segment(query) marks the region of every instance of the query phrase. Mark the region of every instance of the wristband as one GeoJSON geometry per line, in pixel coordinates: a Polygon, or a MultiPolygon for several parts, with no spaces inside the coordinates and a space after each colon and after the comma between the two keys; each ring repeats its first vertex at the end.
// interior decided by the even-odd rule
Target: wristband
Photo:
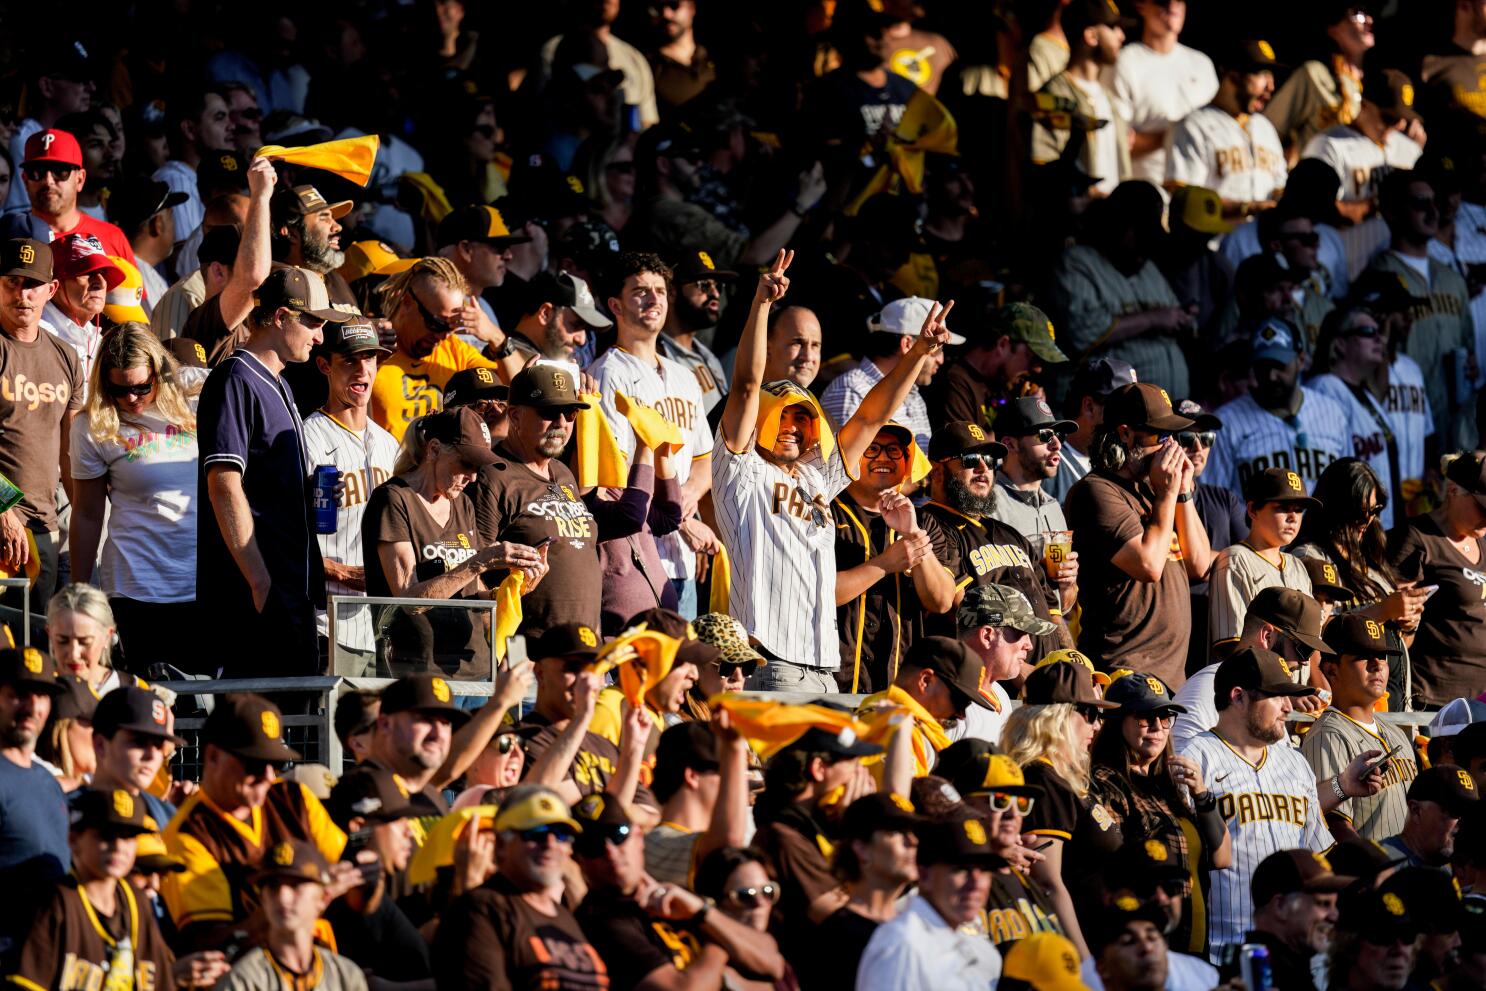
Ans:
{"type": "Polygon", "coordinates": [[[695,913],[685,921],[689,924],[701,924],[708,912],[715,908],[716,903],[713,898],[704,896],[702,899],[703,903],[702,907],[695,913]]]}
{"type": "Polygon", "coordinates": [[[1187,503],[1191,501],[1192,497],[1190,493],[1183,492],[1178,494],[1176,501],[1178,503],[1187,503]]]}
{"type": "Polygon", "coordinates": [[[1341,774],[1336,774],[1330,781],[1334,793],[1340,801],[1347,801],[1349,797],[1344,790],[1341,781],[1341,774]]]}
{"type": "Polygon", "coordinates": [[[1212,811],[1216,808],[1217,802],[1216,796],[1211,791],[1191,795],[1194,812],[1201,814],[1212,811]]]}

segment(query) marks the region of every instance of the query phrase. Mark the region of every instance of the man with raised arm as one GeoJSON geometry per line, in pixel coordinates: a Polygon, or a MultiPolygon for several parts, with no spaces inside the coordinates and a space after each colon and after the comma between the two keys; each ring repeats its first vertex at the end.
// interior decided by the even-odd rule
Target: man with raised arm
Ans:
{"type": "Polygon", "coordinates": [[[904,399],[927,362],[949,339],[944,323],[953,304],[930,306],[919,336],[902,360],[875,385],[835,437],[814,396],[789,381],[763,382],[769,309],[789,290],[786,273],[794,254],[781,251],[758,285],[737,352],[732,381],[712,459],[714,503],[720,534],[731,558],[730,612],[756,639],[770,662],[755,675],[751,689],[836,692],[834,672],[840,665],[835,604],[834,530],[828,505],[851,482],[846,465],[857,465],[865,450],[904,399]]]}

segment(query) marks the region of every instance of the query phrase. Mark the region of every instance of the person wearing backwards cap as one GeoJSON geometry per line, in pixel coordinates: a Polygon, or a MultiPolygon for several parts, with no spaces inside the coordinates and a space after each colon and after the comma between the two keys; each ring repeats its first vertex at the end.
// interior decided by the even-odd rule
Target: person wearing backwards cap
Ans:
{"type": "Polygon", "coordinates": [[[906,395],[914,380],[949,338],[942,321],[954,304],[931,308],[908,355],[874,388],[834,438],[815,398],[790,382],[761,382],[768,311],[789,291],[787,272],[792,256],[782,251],[760,279],[742,337],[712,465],[714,506],[721,535],[732,559],[752,563],[731,586],[729,610],[757,640],[770,663],[755,675],[756,688],[834,692],[841,657],[836,624],[836,577],[828,503],[851,483],[847,465],[855,465],[906,395]]]}
{"type": "Polygon", "coordinates": [[[1454,851],[1460,820],[1468,815],[1477,815],[1480,808],[1480,792],[1469,772],[1457,765],[1440,764],[1420,772],[1407,789],[1407,817],[1399,833],[1383,840],[1382,845],[1388,850],[1407,857],[1410,865],[1442,868],[1447,865],[1454,851]]]}
{"type": "Polygon", "coordinates": [[[127,879],[134,865],[137,837],[151,832],[142,803],[123,790],[89,790],[80,792],[72,804],[65,839],[71,850],[71,871],[44,898],[31,923],[29,935],[19,945],[6,981],[27,991],[96,987],[169,988],[176,985],[175,956],[166,944],[151,910],[138,904],[139,897],[127,879]]]}
{"type": "Polygon", "coordinates": [[[1452,460],[1446,468],[1444,504],[1427,514],[1413,517],[1390,534],[1388,558],[1400,581],[1422,587],[1438,586],[1438,591],[1427,598],[1410,647],[1411,691],[1416,707],[1442,706],[1457,697],[1476,698],[1486,681],[1486,458],[1468,452],[1452,460]]]}
{"type": "MultiPolygon", "coordinates": [[[[378,360],[391,353],[381,345],[371,324],[358,319],[338,324],[328,322],[323,329],[324,339],[313,351],[313,362],[327,381],[327,399],[321,407],[304,419],[304,436],[315,464],[337,467],[341,478],[334,533],[316,535],[327,581],[327,595],[366,595],[362,524],[372,492],[392,475],[398,455],[398,442],[382,427],[371,421],[368,413],[378,360]]],[[[331,668],[344,674],[354,673],[348,653],[356,657],[368,672],[376,657],[371,608],[342,605],[336,618],[337,642],[329,648],[338,659],[331,668]]],[[[329,616],[317,610],[317,634],[324,639],[329,637],[329,616]]]]}
{"type": "Polygon", "coordinates": [[[1210,644],[1240,636],[1247,606],[1257,592],[1266,587],[1287,587],[1311,596],[1312,590],[1309,575],[1298,557],[1282,550],[1296,541],[1306,511],[1322,512],[1321,502],[1307,495],[1299,474],[1284,468],[1271,467],[1250,475],[1243,486],[1250,529],[1248,537],[1216,553],[1209,579],[1210,608],[1207,640],[1210,644]]]}
{"type": "Polygon", "coordinates": [[[367,977],[358,963],[316,944],[315,936],[322,908],[337,895],[336,886],[325,857],[311,844],[296,840],[287,840],[274,844],[250,880],[261,892],[264,927],[262,944],[244,953],[217,985],[223,991],[252,991],[267,987],[303,988],[307,991],[367,991],[367,977]]]}
{"type": "Polygon", "coordinates": [[[446,909],[431,945],[436,985],[444,991],[488,991],[493,988],[548,988],[557,991],[592,991],[608,986],[607,966],[561,899],[565,869],[570,865],[573,842],[582,828],[556,793],[538,786],[520,785],[507,794],[494,818],[496,871],[484,884],[454,900],[446,909]]]}
{"type": "Polygon", "coordinates": [[[966,991],[994,986],[1002,973],[1002,954],[981,934],[966,934],[961,928],[980,917],[989,896],[992,872],[1004,863],[978,817],[957,821],[932,821],[918,827],[918,888],[899,915],[877,927],[867,944],[857,971],[857,991],[897,991],[904,988],[933,988],[937,991],[966,991]]]}
{"type": "MultiPolygon", "coordinates": [[[[867,393],[901,361],[905,360],[926,318],[933,307],[932,301],[915,296],[892,301],[867,320],[867,335],[862,346],[863,356],[858,366],[834,378],[821,395],[821,406],[835,423],[846,423],[860,406],[867,393]]],[[[920,389],[928,387],[944,360],[941,352],[931,356],[911,385],[901,405],[893,413],[892,419],[909,428],[921,449],[927,450],[933,433],[927,406],[920,389]]],[[[950,332],[947,339],[950,346],[961,346],[967,341],[963,336],[950,332]]]]}
{"type": "MultiPolygon", "coordinates": [[[[0,470],[22,493],[21,502],[0,514],[0,567],[12,574],[33,570],[32,601],[47,601],[56,582],[59,541],[55,493],[60,482],[71,485],[71,425],[84,400],[87,386],[76,351],[42,326],[42,310],[58,291],[50,246],[34,239],[0,240],[0,358],[9,387],[0,392],[0,419],[7,441],[0,445],[0,470]]],[[[10,595],[11,604],[20,607],[16,594],[10,595]]]]}
{"type": "MultiPolygon", "coordinates": [[[[165,877],[161,891],[184,946],[199,949],[222,946],[263,908],[253,895],[251,876],[269,860],[272,849],[286,841],[310,842],[329,863],[339,861],[347,835],[335,825],[317,798],[302,784],[278,780],[277,767],[301,756],[282,742],[282,716],[277,706],[261,696],[242,693],[219,697],[201,732],[204,755],[200,788],[188,797],[162,833],[168,854],[184,862],[186,870],[165,877]]],[[[355,864],[336,864],[338,885],[355,875],[355,864]]]]}
{"type": "Polygon", "coordinates": [[[12,188],[23,187],[30,204],[29,212],[9,213],[0,224],[0,239],[20,237],[30,238],[46,243],[73,234],[98,238],[107,253],[134,262],[135,257],[126,235],[116,225],[89,215],[78,207],[78,198],[88,177],[77,136],[67,131],[49,128],[33,134],[25,141],[23,158],[16,163],[20,181],[13,181],[12,188]]]}
{"type": "Polygon", "coordinates": [[[515,353],[525,359],[539,357],[575,365],[579,353],[597,333],[613,326],[613,321],[599,309],[587,281],[572,273],[538,272],[521,291],[521,315],[508,338],[515,353]]]}
{"type": "Polygon", "coordinates": [[[1206,577],[1212,560],[1207,535],[1192,499],[1195,469],[1173,435],[1193,427],[1194,421],[1174,413],[1168,393],[1154,385],[1139,383],[1125,386],[1110,395],[1090,455],[1095,469],[1071,489],[1064,505],[1068,523],[1073,532],[1073,550],[1079,554],[1082,619],[1079,649],[1107,663],[1138,667],[1179,688],[1183,681],[1191,626],[1189,582],[1206,577]]]}
{"type": "Polygon", "coordinates": [[[1174,701],[1168,687],[1156,676],[1137,670],[1114,679],[1104,692],[1105,700],[1119,705],[1107,717],[1091,753],[1093,790],[1117,824],[1128,848],[1151,852],[1153,843],[1169,853],[1170,861],[1186,883],[1178,890],[1179,919],[1168,933],[1173,950],[1201,954],[1205,949],[1205,894],[1200,871],[1225,869],[1232,861],[1231,839],[1195,761],[1172,752],[1169,732],[1177,714],[1186,710],[1174,701]]]}
{"type": "Polygon", "coordinates": [[[1315,687],[1295,684],[1285,660],[1271,651],[1247,646],[1223,661],[1214,678],[1214,697],[1218,710],[1217,725],[1186,742],[1181,755],[1195,762],[1202,781],[1207,783],[1232,839],[1233,863],[1228,869],[1209,871],[1208,940],[1211,957],[1217,959],[1221,947],[1241,940],[1252,913],[1249,885],[1258,863],[1275,850],[1302,849],[1318,853],[1334,844],[1323,814],[1348,798],[1376,793],[1382,786],[1381,774],[1368,771],[1367,761],[1382,754],[1373,750],[1354,759],[1339,775],[1320,783],[1304,757],[1286,742],[1286,722],[1292,699],[1316,694],[1315,687]]]}
{"type": "Polygon", "coordinates": [[[1322,656],[1321,665],[1333,694],[1330,706],[1319,715],[1302,740],[1301,750],[1320,780],[1341,773],[1359,752],[1382,753],[1383,790],[1374,795],[1351,798],[1326,814],[1328,825],[1338,839],[1354,834],[1378,842],[1401,831],[1408,813],[1405,791],[1418,772],[1411,738],[1397,726],[1375,719],[1375,706],[1387,693],[1390,665],[1398,662],[1402,653],[1382,623],[1355,613],[1344,613],[1332,619],[1325,629],[1325,640],[1336,653],[1322,656]]]}
{"type": "Polygon", "coordinates": [[[124,272],[107,256],[96,236],[72,234],[53,242],[54,273],[58,281],[58,291],[45,308],[42,315],[43,327],[72,346],[77,353],[85,381],[91,383],[94,365],[103,333],[101,317],[107,302],[107,294],[124,280],[124,272]]]}

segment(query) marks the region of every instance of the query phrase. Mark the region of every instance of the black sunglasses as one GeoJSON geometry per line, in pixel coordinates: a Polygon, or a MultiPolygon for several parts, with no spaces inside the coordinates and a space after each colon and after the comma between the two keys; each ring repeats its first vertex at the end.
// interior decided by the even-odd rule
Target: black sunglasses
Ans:
{"type": "Polygon", "coordinates": [[[508,733],[497,737],[492,743],[501,755],[506,755],[512,752],[519,743],[519,739],[515,733],[508,733]]]}
{"type": "Polygon", "coordinates": [[[724,679],[729,678],[737,671],[741,670],[745,678],[750,677],[757,670],[758,662],[754,661],[736,663],[718,662],[719,672],[724,679]]]}
{"type": "Polygon", "coordinates": [[[1381,334],[1381,330],[1376,324],[1371,325],[1357,325],[1338,335],[1343,338],[1376,338],[1381,334]]]}
{"type": "Polygon", "coordinates": [[[115,398],[122,398],[129,397],[138,399],[148,395],[155,387],[155,380],[152,376],[148,382],[141,384],[118,384],[111,381],[102,382],[103,389],[105,393],[115,398]]]}
{"type": "Polygon", "coordinates": [[[75,166],[53,166],[40,165],[36,166],[25,166],[22,170],[26,178],[32,182],[42,182],[47,174],[53,175],[58,182],[65,182],[70,179],[77,170],[75,166]]]}
{"type": "Polygon", "coordinates": [[[1060,431],[1049,428],[1042,428],[1036,431],[1034,435],[1040,444],[1050,444],[1055,438],[1061,440],[1067,436],[1067,431],[1060,431]]]}
{"type": "Polygon", "coordinates": [[[603,855],[607,844],[619,846],[627,842],[632,833],[632,827],[625,825],[604,825],[593,823],[585,825],[583,832],[574,840],[574,849],[580,856],[595,857],[603,855]]]}
{"type": "Polygon", "coordinates": [[[453,327],[450,323],[435,315],[424,305],[414,292],[409,290],[408,295],[412,300],[429,330],[436,334],[443,335],[452,332],[453,327]]]}
{"type": "Polygon", "coordinates": [[[983,466],[989,470],[994,471],[1000,468],[1003,460],[987,454],[975,452],[977,453],[966,453],[959,455],[958,459],[964,468],[973,470],[983,466]]]}
{"type": "Polygon", "coordinates": [[[1104,718],[1104,710],[1098,706],[1088,705],[1074,705],[1075,713],[1086,722],[1092,724],[1096,724],[1104,718]]]}
{"type": "Polygon", "coordinates": [[[741,906],[746,905],[757,905],[761,903],[772,904],[778,900],[780,889],[775,883],[770,882],[756,887],[750,886],[735,888],[725,893],[725,900],[730,903],[741,906]]]}
{"type": "Polygon", "coordinates": [[[797,486],[794,493],[807,504],[811,506],[811,520],[816,527],[825,527],[828,522],[825,512],[818,504],[799,487],[797,486]]]}
{"type": "Polygon", "coordinates": [[[1194,450],[1199,444],[1205,448],[1210,449],[1215,445],[1216,431],[1182,431],[1177,434],[1177,439],[1180,446],[1188,450],[1194,450]]]}

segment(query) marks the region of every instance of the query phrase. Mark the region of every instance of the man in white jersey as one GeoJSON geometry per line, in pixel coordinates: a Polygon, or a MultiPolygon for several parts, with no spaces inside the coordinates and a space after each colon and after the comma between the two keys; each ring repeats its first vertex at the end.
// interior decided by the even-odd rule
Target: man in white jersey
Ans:
{"type": "Polygon", "coordinates": [[[1254,211],[1272,206],[1286,182],[1287,164],[1278,132],[1262,113],[1274,91],[1275,52],[1267,40],[1250,40],[1238,43],[1224,59],[1218,92],[1212,103],[1195,110],[1173,126],[1167,135],[1164,182],[1170,189],[1183,184],[1214,189],[1223,202],[1223,214],[1230,218],[1246,217],[1254,211]]]}
{"type": "Polygon", "coordinates": [[[616,407],[616,392],[655,410],[679,428],[685,443],[675,454],[676,476],[682,487],[682,523],[679,531],[655,539],[665,573],[677,591],[679,613],[690,619],[697,615],[696,588],[697,551],[714,551],[717,537],[696,515],[697,504],[712,486],[712,476],[708,462],[713,448],[700,386],[691,370],[659,353],[657,341],[667,318],[672,272],[657,255],[629,252],[618,259],[614,276],[618,288],[607,302],[616,323],[616,343],[586,369],[597,382],[602,399],[601,406],[616,439],[627,460],[633,459],[637,440],[630,422],[616,407]]]}
{"type": "Polygon", "coordinates": [[[1218,78],[1210,57],[1177,42],[1185,22],[1187,0],[1136,0],[1135,9],[1144,22],[1140,42],[1126,44],[1120,53],[1114,70],[1113,91],[1116,111],[1135,131],[1132,148],[1133,177],[1159,185],[1165,180],[1166,168],[1165,143],[1168,129],[1196,109],[1209,103],[1219,90],[1218,78]]]}
{"type": "Polygon", "coordinates": [[[750,689],[836,692],[834,673],[841,663],[836,626],[834,528],[830,526],[829,502],[850,483],[846,464],[856,464],[928,363],[949,339],[945,321],[954,304],[931,307],[917,340],[907,354],[870,392],[834,438],[816,399],[791,381],[762,382],[769,309],[784,296],[790,283],[785,274],[793,256],[782,251],[758,285],[738,349],[732,381],[712,459],[713,496],[718,524],[733,565],[729,610],[757,640],[771,662],[752,677],[750,689]]]}
{"type": "Polygon", "coordinates": [[[1328,464],[1352,452],[1348,412],[1336,401],[1299,384],[1300,352],[1298,330],[1287,320],[1272,317],[1260,324],[1253,336],[1249,392],[1214,411],[1223,424],[1211,451],[1207,472],[1208,483],[1241,492],[1250,477],[1271,467],[1281,467],[1299,474],[1309,491],[1328,464]]]}
{"type": "Polygon", "coordinates": [[[1362,219],[1374,204],[1383,178],[1392,169],[1411,169],[1422,153],[1422,147],[1403,132],[1420,117],[1414,107],[1414,89],[1407,75],[1393,68],[1370,72],[1364,82],[1361,107],[1357,118],[1348,124],[1341,124],[1316,134],[1305,147],[1302,158],[1319,158],[1331,166],[1340,178],[1342,211],[1354,220],[1362,219]]]}
{"type": "MultiPolygon", "coordinates": [[[[312,466],[332,465],[340,471],[341,486],[339,491],[335,533],[316,534],[324,564],[328,595],[365,596],[365,578],[361,526],[370,493],[390,476],[400,447],[392,435],[369,419],[370,392],[379,359],[390,352],[379,344],[375,330],[365,321],[326,325],[324,342],[315,349],[314,363],[329,382],[327,403],[304,420],[305,443],[312,466]]],[[[372,674],[375,658],[373,621],[370,607],[341,604],[332,610],[317,610],[317,634],[326,641],[330,633],[329,611],[335,612],[336,643],[330,647],[333,672],[353,676],[372,674]]]]}
{"type": "Polygon", "coordinates": [[[1249,884],[1257,865],[1275,851],[1300,848],[1320,853],[1334,844],[1322,815],[1347,797],[1369,793],[1370,787],[1359,780],[1366,761],[1358,758],[1320,794],[1313,770],[1297,750],[1285,743],[1291,699],[1316,694],[1312,686],[1295,684],[1282,657],[1262,648],[1245,648],[1221,663],[1214,680],[1214,696],[1218,709],[1218,725],[1190,740],[1181,753],[1194,761],[1211,792],[1192,795],[1199,809],[1214,801],[1232,839],[1232,866],[1209,873],[1208,940],[1211,959],[1219,960],[1222,946],[1241,941],[1254,915],[1249,884]]]}

